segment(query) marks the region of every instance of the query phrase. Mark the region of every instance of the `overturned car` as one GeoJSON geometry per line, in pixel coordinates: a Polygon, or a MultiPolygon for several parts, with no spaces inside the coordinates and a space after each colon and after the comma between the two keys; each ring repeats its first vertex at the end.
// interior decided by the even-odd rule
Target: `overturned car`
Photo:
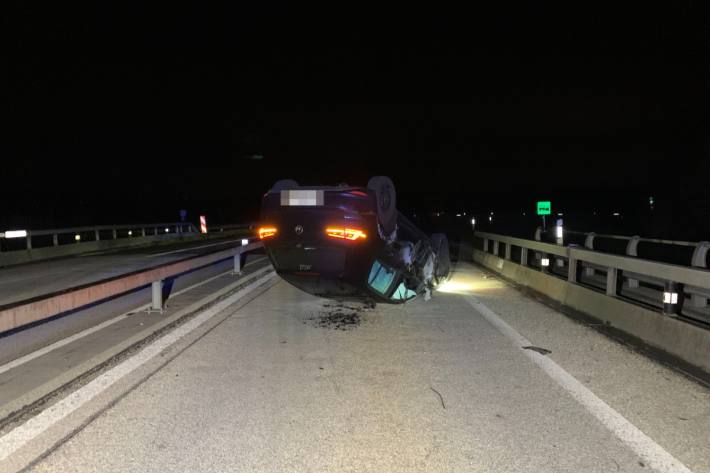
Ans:
{"type": "Polygon", "coordinates": [[[377,176],[370,179],[366,187],[359,187],[342,184],[335,186],[299,186],[294,180],[280,180],[263,196],[261,211],[261,221],[258,234],[277,273],[284,279],[305,292],[325,298],[371,300],[378,302],[401,303],[420,295],[428,299],[435,288],[448,278],[450,269],[448,241],[444,234],[426,235],[396,209],[396,194],[393,182],[386,176],[377,176]]]}

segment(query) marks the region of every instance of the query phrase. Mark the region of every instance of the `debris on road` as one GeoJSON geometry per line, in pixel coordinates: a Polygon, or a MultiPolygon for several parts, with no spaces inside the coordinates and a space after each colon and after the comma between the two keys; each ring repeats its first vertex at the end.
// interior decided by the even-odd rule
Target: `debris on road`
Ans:
{"type": "Polygon", "coordinates": [[[323,309],[313,316],[305,319],[304,323],[309,323],[315,327],[324,328],[329,328],[337,330],[349,330],[360,324],[362,320],[362,313],[371,310],[374,305],[357,303],[347,305],[343,302],[327,303],[323,305],[323,309]]]}
{"type": "Polygon", "coordinates": [[[437,394],[441,403],[443,409],[446,409],[445,403],[443,397],[440,392],[439,392],[434,388],[430,386],[430,388],[433,392],[437,394]]]}
{"type": "Polygon", "coordinates": [[[543,355],[547,355],[551,353],[551,350],[546,349],[544,348],[533,346],[524,346],[521,348],[534,351],[539,353],[543,355]]]}

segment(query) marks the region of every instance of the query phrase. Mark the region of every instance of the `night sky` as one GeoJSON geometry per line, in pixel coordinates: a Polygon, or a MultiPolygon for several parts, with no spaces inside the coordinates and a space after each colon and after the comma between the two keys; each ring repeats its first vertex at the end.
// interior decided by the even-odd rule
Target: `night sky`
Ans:
{"type": "Polygon", "coordinates": [[[4,90],[8,123],[2,143],[1,226],[36,228],[82,224],[146,222],[177,219],[179,208],[189,209],[190,219],[207,212],[212,221],[237,222],[257,217],[260,197],[277,178],[294,178],[304,184],[366,183],[369,175],[390,174],[398,188],[401,205],[407,209],[464,208],[519,212],[539,198],[551,198],[569,211],[636,204],[653,195],[667,213],[685,211],[682,218],[694,226],[709,219],[710,7],[697,0],[660,3],[646,2],[487,2],[488,6],[462,10],[435,1],[424,8],[411,5],[386,8],[355,2],[307,6],[274,2],[200,2],[149,7],[147,2],[99,2],[95,5],[16,2],[5,19],[11,47],[4,90]]]}

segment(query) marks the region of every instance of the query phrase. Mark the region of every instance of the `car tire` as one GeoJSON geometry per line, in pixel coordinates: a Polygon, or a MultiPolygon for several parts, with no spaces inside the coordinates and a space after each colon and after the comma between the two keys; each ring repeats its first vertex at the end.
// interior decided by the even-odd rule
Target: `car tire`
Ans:
{"type": "Polygon", "coordinates": [[[437,285],[445,281],[449,277],[451,263],[450,262],[450,258],[448,240],[445,234],[441,233],[437,233],[431,235],[431,241],[433,250],[436,257],[435,277],[437,285]]]}
{"type": "Polygon", "coordinates": [[[299,184],[295,180],[289,179],[278,180],[272,187],[271,190],[273,191],[277,191],[289,189],[294,189],[299,187],[299,184]]]}
{"type": "Polygon", "coordinates": [[[368,181],[367,188],[374,191],[376,196],[376,206],[378,222],[382,230],[386,235],[390,235],[395,231],[397,222],[396,193],[395,186],[390,178],[385,176],[374,176],[368,181]]]}

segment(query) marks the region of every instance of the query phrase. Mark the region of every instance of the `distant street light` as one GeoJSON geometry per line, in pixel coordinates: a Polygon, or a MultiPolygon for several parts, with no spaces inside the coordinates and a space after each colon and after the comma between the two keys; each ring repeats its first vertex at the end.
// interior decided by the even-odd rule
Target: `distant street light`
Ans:
{"type": "Polygon", "coordinates": [[[80,242],[81,238],[81,235],[76,233],[74,238],[76,242],[80,242]]]}

